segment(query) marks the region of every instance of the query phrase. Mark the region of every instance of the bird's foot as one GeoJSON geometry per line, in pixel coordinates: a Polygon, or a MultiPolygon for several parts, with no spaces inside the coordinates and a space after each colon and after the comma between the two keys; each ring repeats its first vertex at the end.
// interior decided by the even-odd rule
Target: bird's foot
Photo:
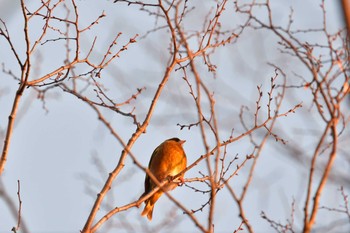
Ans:
{"type": "Polygon", "coordinates": [[[182,186],[185,182],[184,178],[183,177],[180,177],[179,176],[178,181],[179,179],[178,186],[182,186]]]}

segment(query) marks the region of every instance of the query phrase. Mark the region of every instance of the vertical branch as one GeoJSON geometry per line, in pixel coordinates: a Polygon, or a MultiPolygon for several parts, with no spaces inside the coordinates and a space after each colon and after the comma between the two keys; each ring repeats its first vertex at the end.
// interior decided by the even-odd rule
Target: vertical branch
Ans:
{"type": "MultiPolygon", "coordinates": [[[[309,233],[315,223],[317,214],[319,209],[319,204],[320,198],[325,186],[327,181],[334,162],[336,157],[337,152],[338,140],[338,135],[337,128],[338,118],[334,117],[328,124],[330,128],[332,135],[332,150],[330,153],[328,161],[326,166],[314,196],[313,199],[313,204],[310,217],[307,210],[309,205],[311,188],[312,182],[311,172],[314,170],[314,164],[311,166],[310,171],[310,175],[308,189],[308,198],[305,205],[304,227],[303,232],[305,233],[309,233]]],[[[314,155],[314,158],[318,155],[318,153],[314,155]]]]}
{"type": "Polygon", "coordinates": [[[309,225],[309,203],[311,200],[312,187],[315,169],[316,169],[316,160],[318,156],[322,146],[328,133],[330,126],[331,128],[330,122],[325,129],[314,152],[312,160],[311,159],[310,171],[307,188],[307,192],[305,204],[304,209],[304,228],[309,225]]]}
{"type": "Polygon", "coordinates": [[[349,35],[347,35],[349,38],[350,28],[350,2],[347,0],[342,0],[343,12],[344,16],[344,20],[347,27],[347,34],[349,35]]]}
{"type": "Polygon", "coordinates": [[[205,54],[206,49],[210,48],[211,46],[213,35],[219,23],[219,19],[223,11],[225,10],[226,0],[225,0],[218,4],[214,17],[208,24],[208,26],[203,36],[199,46],[199,50],[195,53],[193,53],[183,29],[180,24],[178,15],[178,6],[176,9],[175,17],[176,27],[180,40],[185,48],[191,70],[195,79],[197,93],[195,99],[198,120],[202,137],[202,141],[204,145],[205,153],[209,153],[209,146],[207,140],[207,134],[205,128],[205,122],[210,128],[215,137],[217,148],[215,155],[214,166],[212,166],[209,155],[206,159],[206,163],[209,175],[210,189],[210,207],[208,217],[208,232],[214,232],[213,226],[216,200],[216,196],[218,189],[220,157],[220,141],[219,132],[215,110],[215,103],[214,98],[207,86],[203,82],[194,61],[197,54],[205,54]],[[206,119],[203,113],[202,104],[202,88],[209,102],[211,115],[209,120],[206,119]],[[205,47],[202,46],[203,42],[207,35],[207,42],[205,47]]]}
{"type": "Polygon", "coordinates": [[[24,0],[21,0],[21,5],[24,22],[24,33],[26,45],[26,59],[25,63],[21,67],[21,80],[14,99],[11,112],[8,118],[8,123],[1,157],[0,162],[0,176],[1,176],[5,168],[6,163],[10,145],[12,137],[14,125],[20,101],[26,86],[28,78],[30,74],[30,66],[31,68],[30,57],[31,54],[30,49],[30,42],[28,30],[28,17],[26,13],[26,9],[25,5],[24,0]]]}
{"type": "MultiPolygon", "coordinates": [[[[17,180],[17,189],[18,205],[17,207],[12,197],[7,192],[7,191],[3,182],[1,181],[4,179],[0,179],[0,197],[4,203],[6,203],[7,206],[10,212],[12,217],[15,219],[17,218],[17,226],[12,227],[12,231],[16,230],[21,229],[20,231],[24,233],[28,233],[29,231],[25,221],[22,218],[22,213],[21,215],[22,209],[22,201],[20,196],[21,192],[20,187],[20,182],[21,181],[17,180]]],[[[3,212],[4,210],[5,209],[0,210],[3,212]]]]}
{"type": "Polygon", "coordinates": [[[21,97],[23,93],[24,88],[21,88],[21,85],[20,87],[17,91],[12,105],[12,109],[10,114],[8,118],[8,122],[6,134],[4,141],[3,149],[0,161],[0,177],[4,171],[9,149],[12,136],[13,132],[14,124],[17,113],[18,108],[21,97]]]}
{"type": "Polygon", "coordinates": [[[22,206],[22,202],[20,194],[20,182],[21,181],[17,180],[17,193],[19,206],[18,208],[17,225],[17,226],[12,228],[12,231],[15,233],[18,231],[21,225],[21,214],[22,206]]]}

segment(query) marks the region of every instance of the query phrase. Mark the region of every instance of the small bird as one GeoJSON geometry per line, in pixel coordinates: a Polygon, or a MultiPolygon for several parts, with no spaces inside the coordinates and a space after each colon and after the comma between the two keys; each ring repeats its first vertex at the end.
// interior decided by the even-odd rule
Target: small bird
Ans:
{"type": "MultiPolygon", "coordinates": [[[[156,177],[159,182],[161,182],[165,179],[171,178],[179,173],[186,168],[187,164],[187,160],[186,155],[182,146],[186,141],[178,138],[172,138],[167,140],[166,140],[157,147],[152,154],[148,167],[150,172],[156,177]]],[[[153,209],[156,202],[164,192],[160,189],[149,198],[145,202],[145,207],[141,215],[146,217],[151,221],[152,219],[153,209]]],[[[140,198],[146,195],[155,188],[158,187],[146,173],[144,187],[145,185],[145,191],[140,198]]],[[[175,182],[171,182],[163,188],[167,191],[175,189],[179,184],[175,182]]],[[[184,174],[178,179],[183,180],[184,174]]]]}

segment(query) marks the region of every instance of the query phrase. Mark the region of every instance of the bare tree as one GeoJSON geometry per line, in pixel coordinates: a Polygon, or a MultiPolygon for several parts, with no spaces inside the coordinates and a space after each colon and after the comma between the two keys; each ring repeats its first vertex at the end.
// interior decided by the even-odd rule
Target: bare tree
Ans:
{"type": "MultiPolygon", "coordinates": [[[[284,224],[270,216],[269,210],[254,208],[255,212],[277,232],[311,232],[317,225],[321,231],[323,226],[315,224],[321,209],[332,213],[337,212],[346,218],[350,217],[347,197],[349,178],[334,170],[336,159],[348,162],[349,123],[349,112],[345,100],[349,93],[349,61],[347,33],[346,29],[338,29],[333,32],[328,29],[326,1],[322,1],[318,10],[323,21],[318,28],[299,28],[294,26],[294,11],[291,7],[286,25],[276,20],[274,3],[267,1],[209,1],[203,4],[187,1],[139,1],[119,0],[109,3],[112,8],[124,7],[129,11],[145,14],[155,22],[152,28],[147,28],[143,34],[136,33],[129,38],[120,32],[108,37],[107,33],[98,34],[98,25],[109,19],[104,10],[95,18],[83,23],[80,11],[84,4],[74,0],[46,0],[29,6],[28,2],[21,0],[24,35],[23,39],[24,51],[16,45],[12,32],[5,21],[1,20],[0,35],[17,63],[17,68],[7,68],[7,64],[3,62],[3,73],[19,83],[8,117],[0,163],[0,175],[4,176],[7,163],[11,158],[11,140],[16,132],[14,128],[24,92],[36,93],[46,110],[47,94],[55,91],[71,96],[93,111],[102,125],[107,129],[120,148],[117,158],[110,171],[104,167],[97,153],[94,162],[104,180],[96,185],[99,191],[89,190],[93,200],[90,211],[86,213],[82,232],[91,233],[116,228],[130,232],[143,230],[153,232],[174,228],[179,221],[186,221],[202,232],[213,232],[220,227],[219,215],[222,209],[237,214],[235,222],[227,231],[234,232],[244,231],[255,232],[259,231],[246,199],[259,188],[255,182],[259,173],[258,167],[266,153],[283,152],[288,161],[298,161],[297,170],[308,175],[299,199],[294,198],[301,193],[297,190],[287,194],[294,200],[284,205],[289,207],[289,220],[284,224]],[[192,159],[187,168],[171,179],[157,180],[145,166],[141,156],[134,152],[135,145],[152,126],[169,122],[197,142],[192,159]],[[245,82],[246,78],[234,72],[232,77],[225,73],[225,62],[220,63],[220,55],[226,51],[237,51],[243,37],[260,32],[274,38],[281,59],[264,65],[265,72],[258,72],[258,79],[250,79],[255,90],[249,98],[232,88],[245,82]],[[113,68],[113,63],[119,61],[129,54],[131,49],[140,49],[147,38],[151,38],[153,47],[168,45],[159,62],[162,72],[153,77],[145,87],[138,78],[128,78],[122,75],[112,78],[121,83],[127,83],[128,88],[112,86],[110,73],[113,68]],[[158,225],[153,228],[146,226],[137,229],[133,224],[141,219],[133,221],[123,216],[160,189],[164,191],[166,196],[184,215],[178,216],[174,210],[158,225]],[[127,203],[111,204],[108,199],[115,182],[130,182],[122,174],[135,169],[149,175],[158,187],[140,198],[122,193],[127,199],[127,203]],[[202,201],[198,207],[193,208],[181,199],[164,190],[164,185],[187,173],[184,183],[188,197],[202,201]],[[34,56],[40,52],[44,54],[48,47],[54,50],[59,48],[59,60],[52,61],[41,76],[33,73],[39,62],[34,56]],[[295,116],[306,126],[316,123],[317,127],[306,147],[293,135],[295,116]],[[329,180],[340,187],[341,208],[332,208],[327,202],[320,204],[329,180]],[[107,114],[111,114],[126,123],[122,125],[113,123],[107,114]],[[102,38],[110,42],[101,49],[99,42],[102,38]],[[165,103],[170,110],[165,107],[163,115],[156,112],[165,103]],[[292,61],[294,68],[289,68],[282,60],[292,61]],[[143,94],[151,87],[150,98],[143,94]],[[302,217],[296,215],[298,210],[303,212],[302,217]],[[40,33],[31,30],[41,27],[40,33]],[[121,219],[118,225],[112,219],[121,219]],[[85,41],[92,34],[91,40],[85,41]]],[[[20,227],[22,202],[18,185],[19,214],[16,232],[20,227]]],[[[85,173],[84,178],[87,183],[95,178],[85,173]]],[[[13,202],[4,200],[13,210],[13,202]]],[[[134,64],[130,63],[128,68],[133,69],[134,64]]]]}

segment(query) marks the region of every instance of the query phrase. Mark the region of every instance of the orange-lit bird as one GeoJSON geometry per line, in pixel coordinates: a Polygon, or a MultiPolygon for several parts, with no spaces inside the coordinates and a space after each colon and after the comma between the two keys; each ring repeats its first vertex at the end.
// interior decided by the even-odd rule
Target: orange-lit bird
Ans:
{"type": "MultiPolygon", "coordinates": [[[[167,140],[162,143],[156,148],[152,154],[149,164],[149,170],[157,179],[160,182],[167,178],[172,178],[170,177],[175,176],[185,169],[187,165],[187,160],[186,155],[182,146],[185,140],[181,140],[177,138],[172,138],[167,140]]],[[[161,189],[148,198],[145,202],[146,206],[141,214],[143,216],[147,216],[148,220],[152,220],[153,209],[156,202],[164,192],[161,189]]],[[[145,184],[145,191],[140,198],[146,195],[151,191],[157,186],[146,173],[145,184]]],[[[173,182],[164,187],[166,191],[174,190],[179,184],[175,182],[173,182]]],[[[183,174],[179,179],[182,180],[183,178],[183,174]]]]}

